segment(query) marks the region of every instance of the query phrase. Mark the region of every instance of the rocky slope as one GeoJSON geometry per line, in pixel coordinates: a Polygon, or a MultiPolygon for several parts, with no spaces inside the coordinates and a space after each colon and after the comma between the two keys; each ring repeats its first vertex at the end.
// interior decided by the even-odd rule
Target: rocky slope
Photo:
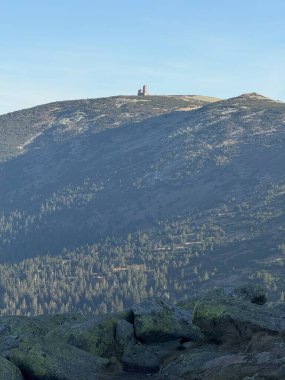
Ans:
{"type": "Polygon", "coordinates": [[[271,307],[266,305],[266,298],[263,288],[248,285],[237,288],[227,288],[215,289],[199,298],[193,299],[176,306],[156,298],[148,299],[120,313],[104,315],[96,317],[73,314],[33,317],[1,317],[0,322],[0,380],[47,380],[143,379],[196,380],[247,380],[251,379],[266,380],[284,379],[285,374],[284,337],[285,329],[284,306],[271,307]]]}

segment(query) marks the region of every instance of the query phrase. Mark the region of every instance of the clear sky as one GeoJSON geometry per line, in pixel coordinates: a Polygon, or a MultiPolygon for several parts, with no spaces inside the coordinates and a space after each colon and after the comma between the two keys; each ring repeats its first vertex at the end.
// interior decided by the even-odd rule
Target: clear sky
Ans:
{"type": "Polygon", "coordinates": [[[225,98],[254,91],[276,99],[285,100],[285,0],[74,0],[0,0],[0,114],[11,111],[56,100],[99,97],[123,94],[136,94],[137,88],[146,83],[152,94],[198,94],[225,98]]]}

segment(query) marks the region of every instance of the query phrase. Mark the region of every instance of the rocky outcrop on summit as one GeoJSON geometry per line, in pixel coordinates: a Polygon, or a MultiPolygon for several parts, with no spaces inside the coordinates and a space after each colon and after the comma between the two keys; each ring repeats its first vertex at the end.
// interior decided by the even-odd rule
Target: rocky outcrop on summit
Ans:
{"type": "Polygon", "coordinates": [[[34,317],[12,317],[0,319],[1,328],[0,333],[1,348],[0,365],[0,379],[31,380],[66,380],[147,379],[150,375],[155,380],[211,380],[247,380],[251,379],[272,380],[280,380],[285,378],[285,309],[283,305],[272,306],[265,304],[266,296],[261,287],[249,285],[236,288],[214,289],[199,298],[175,305],[156,298],[148,299],[123,312],[101,316],[65,315],[34,317]]]}

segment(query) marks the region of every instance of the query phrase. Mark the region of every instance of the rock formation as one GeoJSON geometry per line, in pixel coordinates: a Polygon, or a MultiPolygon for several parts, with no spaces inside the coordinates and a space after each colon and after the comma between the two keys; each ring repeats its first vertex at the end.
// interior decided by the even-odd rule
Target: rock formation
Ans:
{"type": "Polygon", "coordinates": [[[145,378],[177,380],[187,379],[204,380],[222,380],[285,379],[285,307],[281,305],[267,305],[265,293],[260,286],[244,286],[237,288],[215,289],[198,298],[172,305],[165,301],[155,298],[148,299],[120,313],[100,316],[86,316],[79,314],[53,315],[34,317],[25,317],[13,316],[0,318],[0,380],[47,380],[141,379],[145,378]]]}

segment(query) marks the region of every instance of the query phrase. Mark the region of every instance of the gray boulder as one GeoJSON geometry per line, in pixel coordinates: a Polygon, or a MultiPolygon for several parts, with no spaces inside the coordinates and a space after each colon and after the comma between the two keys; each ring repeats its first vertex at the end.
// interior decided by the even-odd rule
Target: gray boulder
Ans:
{"type": "MultiPolygon", "coordinates": [[[[98,379],[108,363],[108,360],[90,354],[84,351],[70,345],[58,343],[59,344],[51,344],[47,343],[43,344],[38,343],[32,346],[25,344],[23,344],[11,352],[10,359],[16,366],[20,368],[24,375],[28,378],[40,380],[46,380],[50,379],[55,380],[94,380],[98,379]]],[[[7,377],[6,380],[11,378],[7,377]]]]}
{"type": "Polygon", "coordinates": [[[146,373],[158,371],[160,367],[166,358],[176,353],[180,343],[176,341],[172,341],[158,344],[138,344],[128,347],[125,351],[123,356],[121,360],[124,367],[127,371],[148,372],[146,373]]]}
{"type": "Polygon", "coordinates": [[[266,291],[263,286],[251,284],[241,286],[237,287],[227,287],[219,288],[209,291],[205,297],[206,298],[216,298],[229,297],[238,298],[245,301],[256,304],[261,305],[265,304],[267,300],[266,295],[266,291]]]}
{"type": "MultiPolygon", "coordinates": [[[[265,352],[254,355],[247,355],[237,354],[231,355],[227,354],[215,360],[205,363],[204,369],[202,373],[200,373],[200,379],[203,380],[209,379],[214,380],[241,380],[239,379],[248,380],[284,380],[285,376],[285,360],[277,355],[266,352],[265,352]]],[[[189,379],[194,378],[190,376],[189,379]]]]}
{"type": "Polygon", "coordinates": [[[135,337],[144,343],[162,342],[179,339],[194,340],[201,339],[201,334],[199,329],[192,324],[192,316],[191,311],[183,310],[167,302],[154,298],[144,300],[144,301],[139,304],[135,305],[132,309],[134,316],[135,337]]]}
{"type": "Polygon", "coordinates": [[[274,334],[274,335],[271,334],[267,332],[262,331],[254,334],[253,335],[250,340],[247,347],[246,348],[246,352],[251,353],[266,352],[270,352],[276,354],[284,355],[285,357],[285,344],[284,339],[282,336],[274,334]]]}
{"type": "Polygon", "coordinates": [[[161,378],[166,379],[179,379],[184,378],[191,379],[191,376],[197,376],[197,374],[204,370],[206,363],[210,362],[224,356],[226,354],[219,352],[215,346],[207,346],[200,349],[195,349],[187,351],[182,353],[178,356],[173,359],[171,359],[162,366],[160,373],[161,378]]]}
{"type": "Polygon", "coordinates": [[[9,316],[7,317],[1,317],[0,322],[0,355],[7,356],[10,350],[16,347],[18,347],[21,342],[26,341],[37,343],[48,331],[48,327],[41,319],[37,318],[29,318],[21,316],[9,316]]]}
{"type": "Polygon", "coordinates": [[[119,350],[123,350],[124,351],[127,347],[132,346],[136,343],[136,341],[134,331],[134,326],[129,322],[125,320],[121,319],[117,322],[116,330],[115,339],[119,350]]]}
{"type": "Polygon", "coordinates": [[[11,362],[4,358],[0,356],[0,380],[24,380],[20,370],[11,362]]]}
{"type": "Polygon", "coordinates": [[[104,316],[90,317],[84,320],[75,322],[70,322],[63,324],[63,325],[52,330],[46,335],[46,340],[52,343],[60,342],[69,344],[93,354],[105,357],[111,357],[116,349],[115,334],[116,334],[117,318],[111,315],[102,315],[104,316]]]}
{"type": "Polygon", "coordinates": [[[79,319],[84,318],[80,315],[76,314],[64,314],[62,315],[48,315],[36,317],[13,316],[1,317],[0,320],[0,355],[7,356],[11,349],[18,347],[21,342],[37,343],[42,340],[45,335],[51,330],[67,322],[74,322],[79,319]]]}
{"type": "Polygon", "coordinates": [[[285,334],[285,319],[281,317],[272,309],[244,301],[239,298],[225,297],[221,299],[218,298],[210,300],[205,300],[197,301],[194,308],[193,323],[200,327],[209,340],[235,345],[248,342],[255,333],[260,332],[267,332],[272,335],[285,334]]]}
{"type": "Polygon", "coordinates": [[[199,349],[190,350],[178,356],[162,366],[160,373],[160,379],[177,380],[183,379],[192,380],[244,380],[246,379],[250,380],[284,380],[285,368],[285,359],[275,354],[265,352],[254,355],[247,355],[240,353],[223,352],[215,347],[203,347],[199,349]]]}

